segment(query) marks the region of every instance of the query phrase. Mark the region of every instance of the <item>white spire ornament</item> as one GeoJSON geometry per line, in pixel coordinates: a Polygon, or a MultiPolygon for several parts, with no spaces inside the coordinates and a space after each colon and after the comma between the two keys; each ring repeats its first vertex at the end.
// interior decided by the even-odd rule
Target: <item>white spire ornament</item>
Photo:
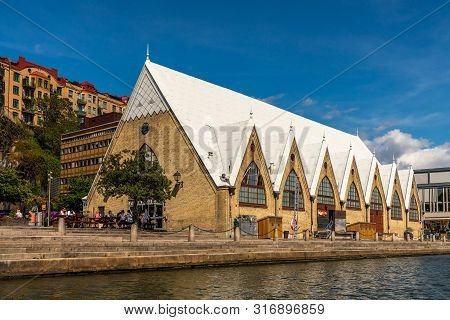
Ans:
{"type": "Polygon", "coordinates": [[[146,61],[150,61],[149,54],[149,45],[147,42],[146,56],[146,61]]]}

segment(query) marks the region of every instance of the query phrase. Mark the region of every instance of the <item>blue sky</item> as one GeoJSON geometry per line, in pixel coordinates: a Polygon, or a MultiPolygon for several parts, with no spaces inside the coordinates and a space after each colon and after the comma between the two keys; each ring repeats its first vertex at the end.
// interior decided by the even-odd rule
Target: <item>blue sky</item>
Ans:
{"type": "Polygon", "coordinates": [[[0,55],[15,59],[22,55],[35,62],[59,69],[60,74],[74,80],[90,80],[101,90],[121,95],[129,94],[134,83],[144,61],[146,42],[150,43],[151,59],[155,62],[246,94],[263,99],[283,108],[291,108],[294,112],[354,134],[358,127],[361,136],[372,146],[378,148],[382,159],[393,153],[415,164],[425,154],[429,157],[440,157],[439,163],[429,162],[420,165],[450,166],[450,118],[449,114],[450,86],[450,4],[445,7],[342,76],[315,93],[307,100],[292,107],[294,103],[338,73],[442,4],[446,0],[410,1],[382,0],[374,1],[222,1],[79,1],[70,2],[50,1],[0,0],[0,55]],[[120,78],[121,82],[102,70],[1,3],[6,2],[120,78]]]}

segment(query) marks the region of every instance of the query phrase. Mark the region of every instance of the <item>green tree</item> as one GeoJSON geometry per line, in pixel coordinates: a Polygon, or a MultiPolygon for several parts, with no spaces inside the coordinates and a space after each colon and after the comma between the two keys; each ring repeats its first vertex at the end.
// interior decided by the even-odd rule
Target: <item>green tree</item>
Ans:
{"type": "Polygon", "coordinates": [[[0,168],[0,202],[11,203],[16,203],[29,204],[33,201],[34,197],[31,185],[27,181],[20,178],[17,173],[14,169],[7,168],[0,168]]]}
{"type": "Polygon", "coordinates": [[[47,150],[55,156],[60,157],[60,140],[63,133],[74,131],[79,129],[80,126],[79,121],[70,101],[68,99],[57,97],[59,96],[53,94],[42,99],[36,99],[35,104],[42,110],[43,120],[40,126],[34,128],[34,134],[37,142],[38,142],[42,149],[47,150]]]}
{"type": "Polygon", "coordinates": [[[138,214],[137,209],[137,205],[138,201],[144,201],[153,200],[157,202],[163,202],[171,197],[171,181],[164,175],[161,167],[157,161],[150,161],[148,155],[143,151],[138,152],[125,150],[120,153],[105,157],[99,172],[99,180],[96,188],[103,197],[117,197],[126,196],[133,201],[133,206],[132,211],[134,220],[136,223],[138,214]]]}
{"type": "Polygon", "coordinates": [[[32,183],[40,187],[42,191],[45,191],[47,186],[47,174],[51,171],[54,176],[59,176],[60,170],[61,170],[59,158],[45,150],[43,150],[33,136],[30,135],[16,142],[11,158],[17,163],[17,170],[22,172],[24,178],[32,183]]]}
{"type": "Polygon", "coordinates": [[[5,153],[9,150],[13,143],[25,135],[26,131],[24,127],[21,123],[15,123],[8,118],[4,115],[0,115],[0,150],[5,153]]]}
{"type": "Polygon", "coordinates": [[[90,189],[93,179],[87,176],[80,176],[69,179],[68,184],[67,192],[61,195],[59,201],[59,206],[62,207],[69,208],[77,212],[81,212],[83,208],[82,205],[82,198],[87,195],[90,189]]]}

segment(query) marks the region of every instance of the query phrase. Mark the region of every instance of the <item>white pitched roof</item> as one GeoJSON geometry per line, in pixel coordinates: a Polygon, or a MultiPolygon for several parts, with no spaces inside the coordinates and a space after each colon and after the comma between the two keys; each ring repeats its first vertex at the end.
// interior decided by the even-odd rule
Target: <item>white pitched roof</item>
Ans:
{"type": "Polygon", "coordinates": [[[405,208],[408,210],[409,209],[412,190],[413,181],[414,177],[414,172],[411,167],[410,169],[399,170],[398,173],[401,186],[404,197],[405,208]]]}
{"type": "Polygon", "coordinates": [[[250,97],[167,68],[147,60],[145,66],[128,105],[124,120],[129,120],[163,110],[168,106],[181,124],[216,185],[234,185],[235,181],[250,134],[249,129],[255,126],[260,140],[267,167],[271,166],[271,178],[273,183],[279,181],[279,175],[283,175],[285,163],[283,160],[287,151],[291,124],[295,129],[295,136],[304,164],[310,190],[314,195],[317,182],[317,164],[327,147],[331,155],[348,151],[349,142],[351,143],[356,160],[371,158],[372,154],[362,140],[358,137],[318,123],[250,97]],[[229,180],[220,179],[224,173],[229,180]],[[326,144],[321,143],[326,134],[326,144]]]}
{"type": "Polygon", "coordinates": [[[354,156],[352,148],[349,148],[349,150],[345,152],[338,153],[330,155],[331,160],[336,180],[338,187],[339,196],[341,201],[346,201],[346,190],[351,169],[352,163],[354,156]]]}
{"type": "Polygon", "coordinates": [[[386,202],[388,206],[391,206],[391,202],[393,194],[393,190],[397,166],[395,162],[391,163],[393,164],[381,165],[380,168],[380,173],[383,187],[385,195],[386,202]]]}

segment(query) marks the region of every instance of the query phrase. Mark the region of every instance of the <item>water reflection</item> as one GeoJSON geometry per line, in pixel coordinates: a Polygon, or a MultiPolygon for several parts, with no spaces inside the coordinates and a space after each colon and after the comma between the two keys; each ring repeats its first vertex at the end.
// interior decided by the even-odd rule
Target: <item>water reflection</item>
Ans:
{"type": "MultiPolygon", "coordinates": [[[[304,263],[289,264],[187,269],[174,270],[85,275],[38,278],[32,281],[9,297],[13,299],[447,299],[450,295],[450,269],[446,267],[450,264],[450,256],[413,257],[348,261],[304,263]]],[[[0,296],[3,297],[31,279],[16,279],[14,280],[0,280],[0,296]]]]}

